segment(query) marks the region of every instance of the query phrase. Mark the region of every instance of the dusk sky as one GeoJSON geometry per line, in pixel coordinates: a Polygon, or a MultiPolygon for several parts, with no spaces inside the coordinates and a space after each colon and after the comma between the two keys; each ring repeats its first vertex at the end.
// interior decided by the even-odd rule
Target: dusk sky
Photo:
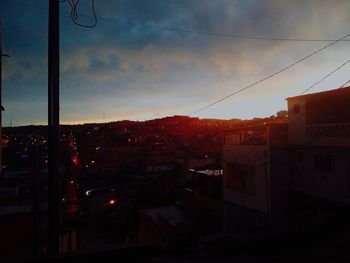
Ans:
{"type": "MultiPolygon", "coordinates": [[[[98,22],[94,29],[78,28],[66,13],[70,10],[67,2],[61,3],[61,81],[60,85],[61,103],[61,123],[107,122],[125,119],[138,120],[152,119],[172,115],[188,115],[211,102],[242,88],[288,65],[325,45],[330,42],[302,42],[242,39],[162,30],[147,25],[162,27],[259,37],[314,39],[339,39],[350,32],[350,2],[345,0],[297,0],[291,1],[235,0],[95,0],[95,6],[98,22]]],[[[3,104],[5,108],[3,115],[3,126],[9,126],[11,118],[14,126],[30,124],[45,124],[47,120],[47,12],[48,0],[0,0],[0,15],[3,25],[3,51],[12,57],[3,59],[3,104]]],[[[290,69],[258,85],[194,115],[203,118],[248,118],[269,116],[286,107],[285,97],[297,95],[350,58],[350,41],[342,41],[290,69]]],[[[310,92],[336,88],[349,80],[350,63],[315,87],[310,92]]],[[[91,16],[90,0],[80,0],[78,10],[80,14],[91,16]]],[[[81,23],[92,23],[91,19],[82,17],[81,23]]]]}

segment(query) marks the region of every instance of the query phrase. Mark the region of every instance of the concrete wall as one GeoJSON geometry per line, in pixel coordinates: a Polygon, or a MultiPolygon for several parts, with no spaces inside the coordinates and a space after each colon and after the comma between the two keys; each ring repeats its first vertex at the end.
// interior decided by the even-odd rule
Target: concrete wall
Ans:
{"type": "Polygon", "coordinates": [[[266,212],[268,208],[267,201],[266,169],[267,155],[267,145],[224,145],[224,169],[223,198],[224,200],[235,203],[235,204],[257,210],[259,211],[266,212]],[[235,191],[227,186],[227,179],[230,175],[230,170],[229,166],[230,162],[233,163],[240,163],[248,165],[252,165],[256,167],[254,176],[255,188],[255,194],[251,194],[239,192],[235,191]]]}
{"type": "Polygon", "coordinates": [[[299,146],[294,149],[293,154],[294,171],[292,181],[294,187],[302,191],[321,197],[350,204],[350,152],[349,148],[335,147],[321,147],[299,146]],[[315,170],[315,155],[329,155],[334,156],[334,172],[330,173],[327,173],[315,170]]]}
{"type": "Polygon", "coordinates": [[[305,98],[299,98],[288,101],[288,139],[290,145],[298,145],[333,146],[337,146],[341,147],[346,146],[350,147],[350,123],[346,123],[312,124],[306,124],[306,116],[308,112],[304,110],[306,109],[305,102],[305,98]],[[295,113],[293,109],[296,105],[300,105],[300,109],[299,113],[295,113]],[[324,135],[332,133],[336,133],[332,135],[324,135]]]}

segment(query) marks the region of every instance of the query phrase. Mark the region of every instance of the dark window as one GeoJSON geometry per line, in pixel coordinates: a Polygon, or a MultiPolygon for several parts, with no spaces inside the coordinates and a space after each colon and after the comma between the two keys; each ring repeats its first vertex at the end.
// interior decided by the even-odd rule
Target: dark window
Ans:
{"type": "Polygon", "coordinates": [[[314,162],[314,170],[318,172],[326,173],[330,174],[334,173],[335,167],[335,159],[333,155],[315,155],[314,162]]]}
{"type": "Polygon", "coordinates": [[[238,192],[242,192],[248,194],[255,194],[255,167],[250,165],[246,165],[233,163],[234,164],[231,164],[227,165],[227,172],[225,178],[225,185],[233,190],[238,192]]]}
{"type": "Polygon", "coordinates": [[[265,145],[267,142],[267,132],[266,128],[262,129],[258,129],[246,130],[242,132],[241,137],[241,143],[239,144],[246,145],[265,145]]]}

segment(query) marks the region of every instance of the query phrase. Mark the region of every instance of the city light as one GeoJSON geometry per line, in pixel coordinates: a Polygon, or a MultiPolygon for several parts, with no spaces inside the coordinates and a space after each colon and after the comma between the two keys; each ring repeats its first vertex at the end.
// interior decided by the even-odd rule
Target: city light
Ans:
{"type": "Polygon", "coordinates": [[[73,164],[77,166],[79,163],[78,157],[76,154],[72,159],[73,164]]]}
{"type": "Polygon", "coordinates": [[[111,199],[108,203],[110,205],[114,205],[118,202],[114,199],[111,199]]]}

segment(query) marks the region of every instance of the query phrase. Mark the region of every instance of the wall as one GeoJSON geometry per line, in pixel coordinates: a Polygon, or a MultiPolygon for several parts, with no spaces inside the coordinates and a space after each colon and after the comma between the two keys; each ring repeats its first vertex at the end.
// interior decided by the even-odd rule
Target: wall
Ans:
{"type": "Polygon", "coordinates": [[[294,172],[292,181],[294,187],[302,191],[311,193],[318,196],[350,204],[350,153],[349,148],[335,147],[322,147],[300,146],[295,148],[293,152],[294,172]],[[327,173],[315,170],[315,154],[330,155],[334,156],[334,173],[327,173]],[[305,158],[301,158],[302,154],[305,158]]]}
{"type": "Polygon", "coordinates": [[[308,125],[305,120],[310,119],[309,115],[313,113],[314,109],[308,113],[307,107],[307,103],[306,99],[302,97],[294,99],[288,101],[288,132],[289,144],[294,145],[318,145],[341,146],[346,146],[350,147],[350,120],[345,122],[337,123],[319,123],[308,121],[308,125]],[[296,105],[300,105],[300,109],[299,113],[295,113],[294,109],[296,105]]]}
{"type": "Polygon", "coordinates": [[[268,208],[266,194],[267,196],[266,187],[266,177],[267,145],[224,145],[224,179],[223,188],[224,200],[236,203],[236,204],[260,211],[266,212],[268,208]],[[234,191],[227,187],[227,179],[230,175],[229,163],[234,162],[246,164],[255,166],[255,194],[250,194],[234,191]]]}

